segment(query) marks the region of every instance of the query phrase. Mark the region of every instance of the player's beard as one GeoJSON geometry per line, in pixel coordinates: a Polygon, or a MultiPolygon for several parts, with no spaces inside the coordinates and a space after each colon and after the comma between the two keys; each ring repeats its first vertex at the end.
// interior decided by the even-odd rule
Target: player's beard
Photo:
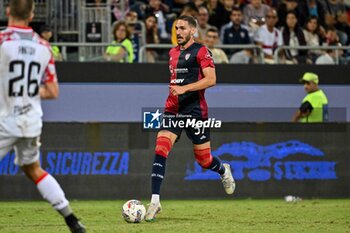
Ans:
{"type": "Polygon", "coordinates": [[[179,42],[178,41],[178,45],[182,46],[186,45],[189,40],[191,39],[191,35],[189,33],[181,43],[179,42]]]}

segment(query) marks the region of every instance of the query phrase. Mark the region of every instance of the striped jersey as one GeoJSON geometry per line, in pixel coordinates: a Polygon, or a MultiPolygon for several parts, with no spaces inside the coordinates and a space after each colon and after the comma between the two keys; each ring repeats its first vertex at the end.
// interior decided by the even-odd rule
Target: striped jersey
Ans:
{"type": "MultiPolygon", "coordinates": [[[[194,43],[184,50],[180,50],[180,46],[171,49],[169,53],[170,85],[179,85],[181,86],[196,82],[204,78],[203,69],[210,67],[215,68],[214,63],[210,51],[205,46],[198,43],[194,43]]],[[[176,114],[183,114],[190,115],[195,118],[199,118],[204,119],[208,118],[208,107],[204,95],[206,90],[198,90],[200,91],[189,92],[178,96],[174,96],[170,92],[166,102],[165,112],[176,114]]]]}

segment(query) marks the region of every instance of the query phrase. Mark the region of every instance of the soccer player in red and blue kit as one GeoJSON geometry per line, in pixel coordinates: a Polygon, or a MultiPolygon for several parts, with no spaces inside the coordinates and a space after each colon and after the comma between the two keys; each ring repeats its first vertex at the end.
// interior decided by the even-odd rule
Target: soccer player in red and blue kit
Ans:
{"type": "MultiPolygon", "coordinates": [[[[209,50],[204,46],[195,42],[193,37],[196,32],[197,25],[195,19],[190,16],[180,16],[176,22],[176,31],[178,46],[170,50],[169,68],[171,75],[170,79],[169,94],[166,103],[163,119],[166,118],[170,121],[180,120],[182,116],[189,117],[193,119],[204,121],[208,119],[208,107],[204,95],[205,89],[214,86],[216,83],[215,67],[209,50]]],[[[164,177],[167,157],[177,139],[180,137],[182,130],[185,130],[188,137],[193,143],[195,159],[203,168],[209,169],[220,174],[225,190],[227,194],[232,194],[235,188],[235,184],[229,164],[223,164],[218,158],[211,155],[210,142],[210,133],[208,128],[199,129],[194,127],[182,128],[178,125],[170,124],[170,127],[162,127],[157,136],[155,152],[155,157],[152,168],[152,195],[151,202],[145,217],[146,221],[153,221],[156,215],[161,211],[160,196],[160,187],[164,177]]]]}

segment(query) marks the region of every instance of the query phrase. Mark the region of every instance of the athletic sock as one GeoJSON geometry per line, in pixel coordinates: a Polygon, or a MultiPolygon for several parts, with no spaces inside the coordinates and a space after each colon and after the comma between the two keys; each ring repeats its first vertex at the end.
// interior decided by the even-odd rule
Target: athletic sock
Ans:
{"type": "Polygon", "coordinates": [[[63,215],[63,216],[71,214],[71,210],[69,207],[69,203],[67,199],[66,200],[65,195],[62,189],[54,177],[47,173],[46,173],[36,181],[37,188],[44,199],[48,201],[52,206],[55,209],[63,215]],[[62,212],[59,211],[62,210],[62,212]]]}
{"type": "Polygon", "coordinates": [[[62,209],[58,210],[59,213],[64,217],[66,217],[72,214],[73,212],[70,206],[69,205],[67,206],[62,209]]]}
{"type": "Polygon", "coordinates": [[[208,168],[209,169],[220,174],[221,175],[223,175],[225,172],[225,168],[222,163],[220,159],[214,156],[213,157],[212,162],[208,168]]]}
{"type": "Polygon", "coordinates": [[[151,203],[159,203],[160,201],[160,195],[158,194],[152,194],[151,201],[151,203]]]}
{"type": "Polygon", "coordinates": [[[158,155],[156,153],[152,168],[152,194],[160,194],[160,189],[162,182],[164,178],[166,163],[166,159],[164,156],[158,155]]]}

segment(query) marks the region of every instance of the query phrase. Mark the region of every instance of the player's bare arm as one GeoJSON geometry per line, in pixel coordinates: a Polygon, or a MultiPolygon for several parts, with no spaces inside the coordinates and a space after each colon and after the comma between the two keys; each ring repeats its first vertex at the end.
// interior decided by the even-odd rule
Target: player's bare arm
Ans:
{"type": "Polygon", "coordinates": [[[40,87],[39,92],[41,98],[44,99],[54,99],[58,97],[59,93],[59,87],[57,82],[55,80],[54,82],[50,82],[45,84],[40,87]]]}
{"type": "Polygon", "coordinates": [[[203,69],[204,78],[198,81],[197,82],[182,86],[173,85],[169,87],[172,94],[176,96],[179,95],[183,94],[187,92],[202,90],[216,85],[216,79],[215,68],[210,67],[206,67],[208,68],[203,69]]]}

